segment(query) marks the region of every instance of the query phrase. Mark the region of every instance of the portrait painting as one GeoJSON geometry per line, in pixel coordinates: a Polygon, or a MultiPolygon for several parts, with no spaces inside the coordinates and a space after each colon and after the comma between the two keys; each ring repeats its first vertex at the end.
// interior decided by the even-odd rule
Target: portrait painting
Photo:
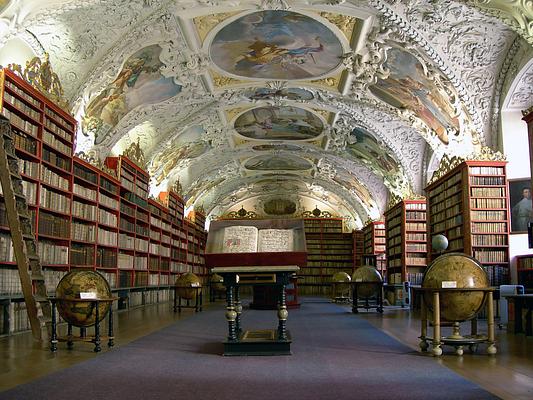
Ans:
{"type": "Polygon", "coordinates": [[[430,128],[445,145],[449,143],[448,133],[452,131],[459,131],[460,125],[449,96],[446,92],[426,76],[423,65],[415,56],[406,51],[395,48],[391,48],[387,53],[387,60],[383,66],[391,71],[387,79],[378,79],[377,83],[369,87],[370,91],[377,97],[396,108],[410,110],[430,128]]]}
{"type": "Polygon", "coordinates": [[[531,191],[531,178],[523,178],[525,179],[509,180],[509,195],[510,207],[511,229],[511,233],[526,233],[528,229],[528,223],[533,221],[533,215],[531,191]]]}
{"type": "Polygon", "coordinates": [[[248,78],[283,79],[283,80],[316,78],[333,70],[340,65],[344,51],[339,40],[329,28],[314,19],[299,13],[282,10],[268,10],[250,13],[231,22],[215,34],[210,46],[210,52],[211,58],[218,67],[231,74],[248,78]]]}
{"type": "Polygon", "coordinates": [[[82,121],[82,130],[85,135],[94,135],[94,143],[99,144],[103,142],[110,131],[129,112],[141,104],[155,104],[166,100],[178,94],[181,90],[181,85],[175,83],[172,77],[166,78],[159,71],[164,64],[158,59],[162,49],[159,45],[151,45],[140,50],[127,59],[118,75],[108,86],[89,102],[85,109],[85,114],[82,121]]]}
{"type": "Polygon", "coordinates": [[[323,123],[317,115],[301,108],[289,106],[269,106],[267,107],[261,107],[246,111],[237,118],[234,124],[235,129],[239,134],[252,139],[275,140],[305,140],[314,138],[320,135],[323,130],[323,123]]]}
{"type": "Polygon", "coordinates": [[[300,171],[312,169],[312,164],[306,160],[299,157],[291,156],[292,157],[273,155],[261,155],[248,160],[245,162],[244,167],[249,170],[268,171],[300,171]]]}
{"type": "Polygon", "coordinates": [[[401,171],[397,161],[390,155],[394,153],[383,144],[380,144],[376,138],[364,128],[359,127],[355,127],[348,138],[346,149],[349,154],[353,157],[360,160],[367,165],[378,168],[383,176],[390,176],[395,175],[401,171]]]}

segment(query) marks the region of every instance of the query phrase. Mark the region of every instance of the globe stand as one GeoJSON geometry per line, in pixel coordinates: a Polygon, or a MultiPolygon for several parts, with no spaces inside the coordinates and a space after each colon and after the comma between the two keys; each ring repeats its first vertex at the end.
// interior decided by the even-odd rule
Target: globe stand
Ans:
{"type": "Polygon", "coordinates": [[[352,313],[358,313],[359,303],[359,294],[361,287],[364,292],[368,292],[370,287],[375,286],[375,289],[371,289],[370,291],[375,292],[375,303],[373,307],[371,306],[369,301],[372,296],[366,296],[362,297],[364,301],[363,307],[368,311],[369,309],[374,307],[378,313],[383,313],[383,282],[365,282],[351,281],[352,289],[352,313]]]}
{"type": "Polygon", "coordinates": [[[50,350],[55,353],[58,349],[58,342],[67,342],[67,350],[72,350],[76,341],[94,343],[94,352],[101,352],[101,339],[108,339],[108,347],[114,347],[113,313],[111,305],[107,314],[108,318],[108,336],[100,336],[100,320],[106,317],[100,318],[99,306],[101,302],[107,302],[111,303],[119,298],[118,297],[95,299],[68,299],[53,297],[49,298],[52,307],[51,326],[50,350]],[[67,336],[63,337],[59,337],[57,331],[57,320],[56,305],[61,302],[68,302],[91,303],[95,313],[94,336],[87,336],[86,326],[79,326],[80,330],[80,334],[77,338],[73,334],[73,328],[74,324],[68,322],[67,331],[67,336]]]}
{"type": "Polygon", "coordinates": [[[202,286],[174,286],[174,298],[173,311],[181,313],[181,308],[194,308],[196,312],[201,312],[202,310],[203,303],[202,286]],[[192,306],[190,303],[191,298],[183,298],[180,294],[184,290],[194,290],[195,303],[192,306]],[[182,300],[186,300],[186,305],[182,305],[182,300]]]}
{"type": "Polygon", "coordinates": [[[443,353],[442,346],[447,345],[454,346],[456,355],[462,355],[466,344],[471,352],[476,352],[479,344],[484,343],[488,344],[487,352],[490,356],[496,354],[497,350],[495,344],[494,323],[493,292],[497,289],[491,288],[452,288],[446,289],[424,288],[416,288],[415,290],[423,292],[428,292],[432,294],[433,304],[433,315],[431,320],[433,327],[433,337],[428,336],[427,330],[429,321],[428,316],[429,314],[427,305],[422,293],[421,297],[421,333],[419,346],[423,352],[428,351],[430,342],[432,347],[432,355],[439,356],[443,353]],[[461,335],[459,321],[452,321],[452,334],[449,336],[441,336],[441,326],[445,321],[441,320],[440,298],[442,293],[448,292],[462,293],[475,292],[483,292],[485,305],[487,312],[487,335],[478,335],[477,318],[474,317],[471,321],[471,334],[465,336],[461,335]]]}
{"type": "Polygon", "coordinates": [[[340,281],[338,282],[333,282],[331,283],[332,287],[332,298],[333,302],[338,303],[348,303],[350,302],[350,298],[349,289],[350,282],[344,282],[340,281]]]}

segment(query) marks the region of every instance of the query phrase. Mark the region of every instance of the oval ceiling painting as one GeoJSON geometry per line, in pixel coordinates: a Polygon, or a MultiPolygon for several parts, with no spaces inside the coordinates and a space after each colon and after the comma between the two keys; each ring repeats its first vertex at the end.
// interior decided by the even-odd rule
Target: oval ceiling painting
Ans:
{"type": "Polygon", "coordinates": [[[323,130],[323,125],[318,116],[306,110],[300,108],[289,106],[267,106],[253,109],[245,112],[236,119],[234,126],[237,132],[246,137],[253,139],[276,140],[307,140],[319,136],[323,130]]]}
{"type": "Polygon", "coordinates": [[[303,149],[299,146],[288,144],[263,144],[261,145],[257,145],[252,147],[253,150],[258,151],[299,151],[303,149]]]}
{"type": "Polygon", "coordinates": [[[305,15],[293,12],[276,10],[269,10],[251,13],[236,20],[223,27],[215,36],[211,44],[210,51],[211,58],[217,66],[229,73],[243,77],[252,78],[279,79],[306,79],[318,77],[331,71],[340,64],[343,51],[341,43],[331,30],[317,21],[305,15]]]}
{"type": "Polygon", "coordinates": [[[280,171],[290,170],[295,171],[307,170],[313,167],[311,163],[299,157],[290,156],[290,157],[272,155],[262,155],[253,158],[247,161],[244,166],[247,170],[254,170],[265,171],[269,170],[280,171]]]}

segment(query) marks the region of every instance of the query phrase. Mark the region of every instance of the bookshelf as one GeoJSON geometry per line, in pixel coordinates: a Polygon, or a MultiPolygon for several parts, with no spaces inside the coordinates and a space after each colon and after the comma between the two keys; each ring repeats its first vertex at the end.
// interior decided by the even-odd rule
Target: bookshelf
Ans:
{"type": "Polygon", "coordinates": [[[307,260],[307,266],[301,269],[299,274],[300,280],[298,284],[300,288],[300,293],[308,295],[329,295],[331,290],[331,276],[338,272],[346,272],[351,276],[355,267],[354,248],[354,241],[352,233],[343,233],[343,220],[340,218],[304,218],[304,225],[306,241],[306,245],[308,253],[307,260]]]}
{"type": "Polygon", "coordinates": [[[424,271],[427,265],[427,244],[426,221],[426,199],[421,200],[402,200],[388,209],[385,213],[386,239],[387,279],[388,285],[403,284],[406,280],[412,285],[421,285],[424,271]]]}
{"type": "Polygon", "coordinates": [[[533,289],[533,253],[528,255],[521,255],[516,257],[517,262],[517,266],[518,284],[523,285],[525,289],[529,289],[529,290],[533,289]]]}
{"type": "Polygon", "coordinates": [[[445,252],[463,252],[475,258],[483,265],[489,276],[491,285],[496,286],[509,283],[509,222],[508,185],[506,175],[506,161],[478,160],[480,161],[457,161],[443,171],[437,171],[438,177],[426,187],[427,201],[428,245],[428,255],[431,261],[439,255],[431,246],[431,238],[438,233],[448,237],[449,245],[445,252]]]}
{"type": "MultiPolygon", "coordinates": [[[[170,289],[178,274],[191,271],[205,276],[205,228],[200,229],[184,217],[184,201],[173,191],[166,192],[160,202],[148,199],[149,174],[126,156],[106,158],[104,169],[98,167],[74,155],[76,124],[75,119],[53,103],[10,70],[0,70],[0,113],[10,120],[21,176],[40,256],[47,292],[53,293],[60,279],[69,271],[76,268],[96,270],[104,276],[121,299],[119,307],[129,307],[170,300],[170,289]]],[[[4,203],[0,202],[0,335],[30,329],[7,224],[4,203]]]]}
{"type": "Polygon", "coordinates": [[[363,265],[364,243],[364,235],[362,230],[354,230],[353,233],[353,238],[354,260],[354,264],[355,268],[356,268],[363,265]]]}
{"type": "Polygon", "coordinates": [[[363,247],[364,255],[376,255],[376,268],[380,273],[385,281],[386,277],[386,248],[385,225],[384,221],[369,221],[363,228],[363,247]]]}

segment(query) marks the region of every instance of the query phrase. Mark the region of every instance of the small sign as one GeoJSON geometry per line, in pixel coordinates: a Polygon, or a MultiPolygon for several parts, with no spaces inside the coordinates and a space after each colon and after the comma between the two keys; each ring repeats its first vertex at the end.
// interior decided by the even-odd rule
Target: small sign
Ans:
{"type": "Polygon", "coordinates": [[[200,286],[199,282],[191,282],[190,286],[193,287],[198,287],[200,286]]]}
{"type": "Polygon", "coordinates": [[[80,292],[80,299],[97,299],[97,293],[95,292],[80,292]]]}
{"type": "Polygon", "coordinates": [[[457,288],[457,282],[455,281],[442,281],[441,286],[443,288],[457,288]]]}
{"type": "Polygon", "coordinates": [[[361,282],[364,280],[361,278],[356,278],[355,282],[356,281],[357,282],[361,282]]]}

